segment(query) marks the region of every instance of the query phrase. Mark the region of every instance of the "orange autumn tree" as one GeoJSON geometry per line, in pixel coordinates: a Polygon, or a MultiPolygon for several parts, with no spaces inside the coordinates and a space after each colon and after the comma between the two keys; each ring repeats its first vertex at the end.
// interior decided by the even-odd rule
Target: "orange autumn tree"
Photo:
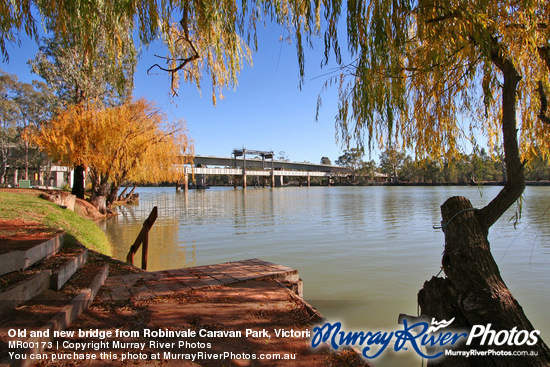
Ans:
{"type": "Polygon", "coordinates": [[[94,104],[85,108],[81,106],[70,106],[64,111],[32,133],[32,140],[53,159],[68,165],[82,165],[88,168],[92,186],[91,202],[103,212],[116,200],[119,187],[129,180],[135,183],[155,183],[181,179],[182,165],[189,162],[193,154],[193,146],[181,122],[167,123],[165,114],[151,102],[140,99],[133,101],[129,101],[119,106],[106,108],[99,104],[94,104]]]}

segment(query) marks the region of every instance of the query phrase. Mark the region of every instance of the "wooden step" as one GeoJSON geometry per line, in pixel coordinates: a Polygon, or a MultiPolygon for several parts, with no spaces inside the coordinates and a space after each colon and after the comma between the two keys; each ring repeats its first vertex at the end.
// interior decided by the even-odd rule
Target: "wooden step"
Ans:
{"type": "Polygon", "coordinates": [[[32,274],[28,276],[0,292],[0,315],[10,311],[21,304],[26,302],[49,288],[51,284],[51,270],[45,270],[38,273],[32,274]]]}
{"type": "Polygon", "coordinates": [[[107,281],[100,297],[104,302],[134,299],[140,300],[173,295],[186,292],[192,289],[199,289],[232,284],[248,280],[270,279],[280,282],[295,292],[298,296],[303,297],[303,283],[299,276],[298,271],[294,269],[258,259],[247,260],[187,268],[167,270],[152,272],[109,276],[107,281]]]}
{"type": "Polygon", "coordinates": [[[52,341],[54,332],[64,330],[81,314],[91,305],[98,291],[105,281],[108,275],[108,264],[100,262],[86,264],[67,282],[67,286],[60,291],[49,289],[20,306],[4,314],[0,322],[0,366],[29,366],[38,361],[30,359],[30,354],[41,353],[48,342],[52,341]],[[9,347],[9,340],[14,341],[32,342],[33,347],[14,349],[9,347]],[[26,330],[26,337],[9,337],[8,333],[10,329],[26,330]],[[9,360],[9,352],[26,355],[26,359],[9,360]],[[39,336],[30,337],[31,330],[38,331],[39,336]]]}
{"type": "Polygon", "coordinates": [[[27,248],[17,249],[8,252],[0,253],[0,275],[6,274],[15,271],[26,269],[41,260],[48,258],[58,252],[63,243],[63,238],[64,234],[59,234],[49,240],[27,248]]]}
{"type": "Polygon", "coordinates": [[[0,287],[0,315],[17,306],[24,303],[43,292],[50,287],[55,290],[59,290],[76,271],[86,262],[87,256],[87,249],[80,247],[73,247],[69,248],[64,248],[56,254],[38,263],[24,271],[17,271],[2,275],[2,283],[0,287]]]}
{"type": "Polygon", "coordinates": [[[56,291],[60,290],[65,283],[86,263],[88,254],[88,249],[82,249],[67,260],[62,264],[60,268],[52,273],[51,280],[51,289],[56,290],[56,291]]]}

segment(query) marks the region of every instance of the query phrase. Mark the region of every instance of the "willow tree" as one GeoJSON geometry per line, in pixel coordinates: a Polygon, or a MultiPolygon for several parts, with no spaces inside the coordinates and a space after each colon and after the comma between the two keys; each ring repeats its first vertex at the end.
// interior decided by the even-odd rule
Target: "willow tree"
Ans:
{"type": "MultiPolygon", "coordinates": [[[[78,27],[78,23],[66,25],[70,27],[65,34],[54,34],[41,40],[40,48],[34,59],[30,60],[32,71],[41,76],[58,95],[60,99],[67,104],[86,106],[90,103],[100,101],[107,105],[116,105],[121,103],[133,93],[133,74],[136,63],[136,52],[132,37],[128,30],[132,23],[127,17],[121,16],[116,25],[111,25],[107,22],[97,23],[93,33],[93,45],[86,44],[91,35],[83,34],[78,27]],[[117,52],[113,54],[109,49],[113,47],[112,42],[117,40],[117,52]]],[[[75,168],[72,193],[80,198],[84,198],[84,167],[78,164],[75,168]]],[[[47,28],[55,30],[59,19],[46,19],[47,28]]],[[[97,12],[105,14],[107,5],[97,8],[97,12]]]]}
{"type": "MultiPolygon", "coordinates": [[[[99,0],[19,0],[0,7],[0,49],[6,55],[5,41],[16,38],[18,32],[35,35],[36,22],[30,10],[35,4],[44,18],[53,19],[52,30],[64,38],[76,31],[84,47],[97,56],[93,28],[102,22],[115,35],[101,52],[116,55],[120,43],[116,36],[117,17],[123,15],[132,20],[144,44],[160,34],[167,46],[167,53],[159,58],[163,62],[154,67],[172,74],[172,91],[176,92],[180,78],[200,87],[204,72],[212,79],[214,99],[221,94],[221,88],[235,86],[238,72],[256,46],[256,25],[267,18],[285,26],[293,37],[297,50],[300,74],[303,79],[303,48],[309,37],[324,30],[325,60],[334,52],[342,73],[335,79],[339,86],[340,104],[336,125],[344,144],[372,145],[381,142],[386,145],[414,149],[418,158],[458,155],[461,137],[475,140],[476,132],[485,133],[492,148],[502,147],[505,155],[506,186],[485,208],[474,209],[465,198],[451,198],[442,208],[446,246],[442,264],[448,278],[427,283],[420,297],[423,312],[445,319],[452,309],[462,325],[492,322],[495,329],[533,329],[504,283],[490,253],[487,235],[489,229],[522,194],[525,184],[523,159],[529,159],[536,150],[548,155],[545,123],[549,123],[546,94],[549,86],[550,48],[550,5],[543,1],[505,1],[483,0],[466,1],[348,0],[345,8],[340,0],[313,1],[299,0],[264,1],[204,0],[177,1],[131,0],[107,3],[99,0]],[[344,11],[347,22],[347,42],[352,62],[339,51],[338,22],[344,11]],[[430,302],[430,295],[439,296],[448,295],[448,299],[430,302]]],[[[530,359],[531,363],[550,360],[548,348],[541,342],[538,359],[530,359]]]]}
{"type": "Polygon", "coordinates": [[[321,7],[319,2],[285,0],[277,1],[196,0],[160,2],[159,13],[154,16],[159,18],[159,34],[167,48],[166,55],[157,55],[159,62],[150,67],[149,73],[162,72],[171,74],[171,90],[176,95],[181,80],[194,85],[200,90],[203,78],[207,77],[212,83],[212,101],[215,105],[218,98],[223,98],[223,89],[237,87],[237,78],[245,63],[252,64],[252,53],[258,48],[256,31],[258,24],[263,24],[268,19],[284,27],[295,41],[298,60],[300,81],[304,76],[304,46],[312,36],[317,35],[321,28],[321,7]]]}
{"type": "MultiPolygon", "coordinates": [[[[251,51],[256,48],[256,27],[265,16],[283,25],[296,37],[301,79],[304,70],[303,41],[320,29],[320,3],[311,3],[307,1],[261,1],[239,2],[235,0],[190,1],[152,0],[105,1],[99,0],[16,0],[0,5],[0,49],[5,59],[9,58],[5,42],[18,42],[22,33],[37,39],[39,22],[35,14],[39,13],[58,44],[69,45],[78,51],[76,59],[82,67],[70,69],[61,68],[64,76],[70,76],[69,72],[97,72],[105,69],[97,65],[98,61],[104,59],[112,61],[107,70],[121,70],[124,65],[125,50],[134,45],[133,35],[138,35],[142,44],[146,46],[152,41],[160,37],[166,45],[166,55],[157,55],[160,61],[151,67],[148,72],[170,73],[172,81],[171,86],[172,93],[176,94],[181,80],[196,85],[200,90],[203,79],[206,75],[212,83],[212,100],[215,105],[217,98],[223,97],[223,88],[234,88],[237,84],[237,77],[245,62],[251,63],[251,51]]],[[[84,195],[83,166],[78,166],[73,193],[80,197],[84,195]]],[[[90,97],[77,88],[74,94],[77,99],[90,97]]],[[[123,78],[130,79],[133,75],[121,73],[123,78]]],[[[49,68],[40,69],[47,75],[49,68]]]]}
{"type": "Polygon", "coordinates": [[[137,35],[144,46],[161,37],[166,46],[166,54],[158,56],[158,63],[151,66],[150,72],[169,73],[172,77],[172,92],[176,94],[181,80],[194,84],[199,88],[204,77],[208,77],[213,84],[212,96],[214,104],[218,97],[223,97],[223,88],[236,86],[238,74],[246,62],[251,63],[251,52],[257,48],[256,27],[268,19],[282,25],[296,41],[300,78],[303,78],[304,60],[303,48],[311,36],[320,32],[321,18],[321,3],[301,0],[264,1],[208,0],[173,1],[169,0],[136,0],[114,1],[90,0],[16,0],[0,5],[0,51],[6,59],[10,59],[6,43],[19,41],[22,33],[37,39],[40,24],[37,12],[44,19],[49,30],[62,42],[76,42],[86,55],[87,64],[91,66],[96,59],[104,56],[111,57],[114,65],[118,65],[121,52],[129,43],[126,35],[137,35]],[[103,30],[107,37],[102,39],[97,29],[103,30]]]}
{"type": "MultiPolygon", "coordinates": [[[[344,142],[396,144],[414,150],[418,157],[454,157],[460,149],[461,137],[474,140],[483,133],[493,150],[502,147],[505,155],[506,183],[501,192],[483,208],[473,208],[466,198],[452,197],[442,205],[442,226],[445,236],[445,250],[442,263],[446,278],[434,278],[425,284],[418,297],[423,314],[442,319],[456,318],[455,324],[466,328],[476,324],[492,323],[492,330],[533,329],[517,302],[507,288],[491,255],[487,234],[491,226],[520,198],[525,186],[524,165],[537,150],[548,157],[549,149],[546,93],[549,85],[550,5],[547,1],[406,1],[367,1],[348,1],[347,28],[348,46],[353,59],[350,63],[341,62],[341,72],[338,76],[339,94],[339,112],[336,123],[344,142]]],[[[539,357],[516,358],[484,357],[482,361],[470,358],[467,362],[450,358],[443,361],[443,365],[549,365],[550,357],[548,348],[542,341],[532,348],[539,352],[539,357]]],[[[338,48],[336,29],[327,33],[328,46],[338,48]]],[[[336,22],[338,13],[329,17],[336,22]]]]}
{"type": "Polygon", "coordinates": [[[165,116],[153,103],[143,100],[127,101],[120,106],[110,107],[72,105],[36,130],[31,137],[34,142],[53,159],[68,164],[88,167],[92,184],[91,202],[103,212],[116,200],[119,187],[128,180],[138,183],[157,183],[170,180],[175,181],[181,179],[181,167],[188,162],[193,153],[192,142],[188,139],[182,123],[177,122],[168,124],[165,116]]]}

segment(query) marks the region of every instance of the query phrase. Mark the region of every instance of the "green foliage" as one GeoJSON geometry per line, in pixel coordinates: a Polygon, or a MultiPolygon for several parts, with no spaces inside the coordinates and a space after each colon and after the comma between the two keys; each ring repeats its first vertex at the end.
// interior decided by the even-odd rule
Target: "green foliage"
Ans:
{"type": "Polygon", "coordinates": [[[358,148],[354,148],[347,150],[345,150],[343,155],[339,156],[335,163],[337,165],[349,168],[352,172],[352,182],[356,182],[356,176],[361,168],[362,168],[364,163],[362,157],[364,156],[364,152],[358,148]]]}
{"type": "Polygon", "coordinates": [[[388,174],[392,182],[397,181],[397,171],[401,169],[403,165],[405,158],[405,153],[400,151],[392,147],[390,147],[380,154],[380,165],[382,172],[388,174]]]}
{"type": "Polygon", "coordinates": [[[359,169],[358,174],[362,178],[368,182],[373,182],[375,179],[377,170],[377,166],[375,161],[373,160],[369,160],[371,161],[364,161],[359,169]]]}
{"type": "MultiPolygon", "coordinates": [[[[488,156],[483,149],[480,152],[467,155],[461,154],[450,159],[438,160],[427,158],[415,161],[409,156],[404,157],[396,167],[396,173],[398,181],[416,183],[455,184],[498,183],[503,183],[505,179],[505,172],[504,163],[499,159],[494,159],[488,156]]],[[[550,179],[550,169],[549,162],[539,158],[526,167],[526,175],[528,180],[534,181],[550,179]]],[[[382,164],[383,161],[387,161],[387,152],[381,155],[381,173],[389,173],[394,166],[388,164],[382,164]],[[390,168],[383,168],[385,166],[390,168]]]]}
{"type": "Polygon", "coordinates": [[[550,161],[547,159],[545,159],[539,155],[537,156],[528,163],[525,169],[526,173],[526,179],[531,181],[535,181],[550,180],[550,161]]]}
{"type": "Polygon", "coordinates": [[[181,2],[142,0],[107,2],[95,0],[19,0],[4,5],[0,20],[1,30],[0,47],[6,56],[5,42],[16,39],[18,31],[36,36],[36,22],[30,10],[35,5],[60,44],[77,46],[82,69],[90,69],[104,54],[119,69],[124,63],[125,48],[132,44],[129,37],[134,29],[145,45],[159,35],[167,46],[167,53],[152,70],[164,70],[172,75],[172,91],[176,92],[180,78],[200,88],[205,72],[213,84],[212,97],[222,96],[222,88],[237,86],[237,76],[244,62],[251,62],[251,51],[257,47],[256,26],[267,18],[285,27],[296,45],[300,75],[303,79],[304,45],[324,27],[325,63],[333,52],[340,66],[339,73],[326,85],[338,85],[340,100],[336,124],[346,147],[354,140],[359,146],[397,142],[401,147],[414,149],[417,158],[458,155],[460,138],[471,138],[476,128],[486,134],[492,149],[500,147],[500,87],[503,65],[513,65],[524,79],[519,86],[520,98],[518,116],[522,117],[520,132],[523,155],[530,156],[535,145],[546,155],[548,150],[540,115],[539,82],[543,91],[548,89],[549,70],[545,65],[544,53],[550,39],[548,21],[550,11],[544,2],[449,1],[427,2],[352,1],[343,6],[342,1],[257,1],[243,2],[215,0],[206,2],[197,0],[181,2]],[[337,24],[345,14],[347,23],[346,33],[351,60],[341,56],[338,40],[340,28],[337,24]],[[463,121],[471,121],[468,127],[463,121]]]}
{"type": "Polygon", "coordinates": [[[37,125],[51,117],[52,112],[56,106],[57,100],[50,88],[44,83],[33,81],[32,84],[19,82],[15,75],[8,74],[0,70],[0,185],[7,183],[8,164],[12,172],[17,169],[23,171],[22,178],[28,179],[29,169],[39,170],[41,166],[45,164],[45,157],[28,145],[23,136],[26,129],[37,125]]]}
{"type": "Polygon", "coordinates": [[[95,222],[82,218],[78,214],[62,208],[50,202],[32,195],[9,192],[0,192],[0,218],[13,219],[20,218],[31,221],[36,221],[43,224],[54,232],[61,230],[88,248],[105,254],[110,255],[112,251],[110,242],[104,232],[99,228],[95,222]]]}
{"type": "Polygon", "coordinates": [[[3,70],[0,74],[0,158],[0,184],[5,185],[8,165],[8,158],[10,150],[16,143],[18,134],[17,125],[17,105],[11,96],[11,91],[15,86],[15,75],[4,74],[3,70]]]}
{"type": "Polygon", "coordinates": [[[339,156],[335,163],[336,165],[340,166],[347,167],[353,170],[357,170],[361,167],[363,162],[362,159],[365,153],[358,148],[352,148],[348,150],[345,150],[343,155],[339,156]]]}
{"type": "MultiPolygon", "coordinates": [[[[549,123],[546,92],[549,88],[550,64],[550,7],[544,1],[522,2],[479,0],[475,1],[350,1],[344,7],[341,1],[253,1],[239,3],[233,0],[194,0],[181,2],[146,0],[107,2],[96,0],[19,0],[3,6],[0,21],[0,49],[6,54],[4,44],[20,31],[36,36],[36,25],[30,9],[35,5],[49,28],[66,45],[76,45],[85,66],[92,67],[100,55],[107,55],[119,68],[127,34],[136,29],[145,45],[159,34],[167,47],[167,55],[160,58],[167,64],[154,66],[172,75],[172,91],[176,93],[179,78],[200,87],[205,72],[213,84],[213,103],[224,87],[236,87],[238,74],[244,62],[251,62],[251,50],[256,48],[256,25],[267,17],[286,28],[296,44],[301,80],[304,68],[303,49],[311,36],[318,35],[324,25],[325,63],[333,51],[340,68],[327,85],[339,85],[339,104],[336,125],[343,143],[348,148],[353,141],[363,151],[363,145],[412,149],[418,159],[445,157],[450,160],[459,156],[461,138],[467,138],[475,143],[476,132],[485,134],[492,154],[504,151],[508,187],[480,212],[484,226],[489,228],[520,195],[524,187],[524,175],[519,154],[531,159],[537,150],[546,158],[550,153],[545,122],[549,123]],[[338,42],[339,18],[347,11],[347,37],[351,60],[341,56],[338,42]],[[95,32],[99,28],[105,29],[103,41],[95,32]]],[[[426,171],[432,176],[437,167],[427,160],[426,171]]]]}
{"type": "MultiPolygon", "coordinates": [[[[347,146],[353,142],[360,146],[367,143],[369,147],[379,144],[383,147],[395,144],[412,149],[419,158],[431,157],[436,158],[458,156],[460,138],[475,138],[475,133],[485,134],[494,153],[500,147],[502,67],[512,65],[523,78],[519,86],[520,143],[523,155],[532,157],[533,147],[539,147],[545,156],[549,151],[547,129],[538,117],[541,105],[536,85],[541,81],[547,91],[550,73],[542,54],[550,42],[549,9],[546,2],[468,1],[406,1],[396,2],[375,0],[370,2],[354,1],[347,3],[347,27],[348,47],[352,54],[351,61],[342,60],[340,72],[327,83],[338,85],[340,98],[337,125],[341,141],[347,146]]],[[[325,39],[337,40],[339,27],[327,27],[325,39]]],[[[329,15],[329,22],[337,22],[341,12],[337,11],[329,15]]],[[[331,44],[338,55],[337,45],[331,44]]]]}
{"type": "MultiPolygon", "coordinates": [[[[119,24],[124,30],[115,37],[120,38],[120,47],[116,58],[108,53],[100,53],[92,58],[89,50],[83,48],[82,43],[75,35],[65,38],[56,37],[43,39],[37,55],[30,63],[33,72],[41,76],[58,95],[61,100],[69,104],[100,102],[112,106],[120,104],[131,96],[133,91],[133,75],[136,64],[136,51],[131,35],[123,26],[129,26],[128,22],[119,24]]],[[[94,41],[97,51],[106,50],[109,41],[108,29],[104,26],[99,26],[94,32],[94,41]]]]}
{"type": "Polygon", "coordinates": [[[38,27],[44,26],[54,34],[58,43],[70,46],[76,46],[79,51],[79,56],[85,55],[83,67],[93,67],[95,59],[103,57],[110,58],[113,62],[113,66],[121,65],[119,57],[128,46],[133,44],[132,40],[132,31],[135,26],[139,28],[141,40],[148,42],[154,38],[158,24],[158,10],[155,5],[155,1],[143,0],[117,1],[83,0],[16,0],[0,4],[0,49],[5,59],[9,58],[5,42],[18,42],[19,34],[26,34],[38,41],[38,27]]]}

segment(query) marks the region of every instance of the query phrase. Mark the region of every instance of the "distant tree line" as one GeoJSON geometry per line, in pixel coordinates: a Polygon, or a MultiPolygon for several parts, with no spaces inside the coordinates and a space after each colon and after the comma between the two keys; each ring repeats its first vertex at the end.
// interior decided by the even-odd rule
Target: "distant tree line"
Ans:
{"type": "MultiPolygon", "coordinates": [[[[432,158],[416,160],[404,152],[391,148],[385,150],[380,154],[378,165],[374,160],[364,161],[364,152],[356,148],[347,150],[335,161],[336,165],[347,167],[352,171],[346,182],[357,184],[365,184],[375,181],[382,181],[416,183],[445,184],[462,184],[488,182],[504,182],[506,175],[504,161],[499,157],[490,157],[483,148],[470,154],[460,154],[457,158],[437,160],[432,158]]],[[[550,162],[539,155],[527,163],[525,167],[526,180],[531,181],[550,181],[550,162]]]]}

